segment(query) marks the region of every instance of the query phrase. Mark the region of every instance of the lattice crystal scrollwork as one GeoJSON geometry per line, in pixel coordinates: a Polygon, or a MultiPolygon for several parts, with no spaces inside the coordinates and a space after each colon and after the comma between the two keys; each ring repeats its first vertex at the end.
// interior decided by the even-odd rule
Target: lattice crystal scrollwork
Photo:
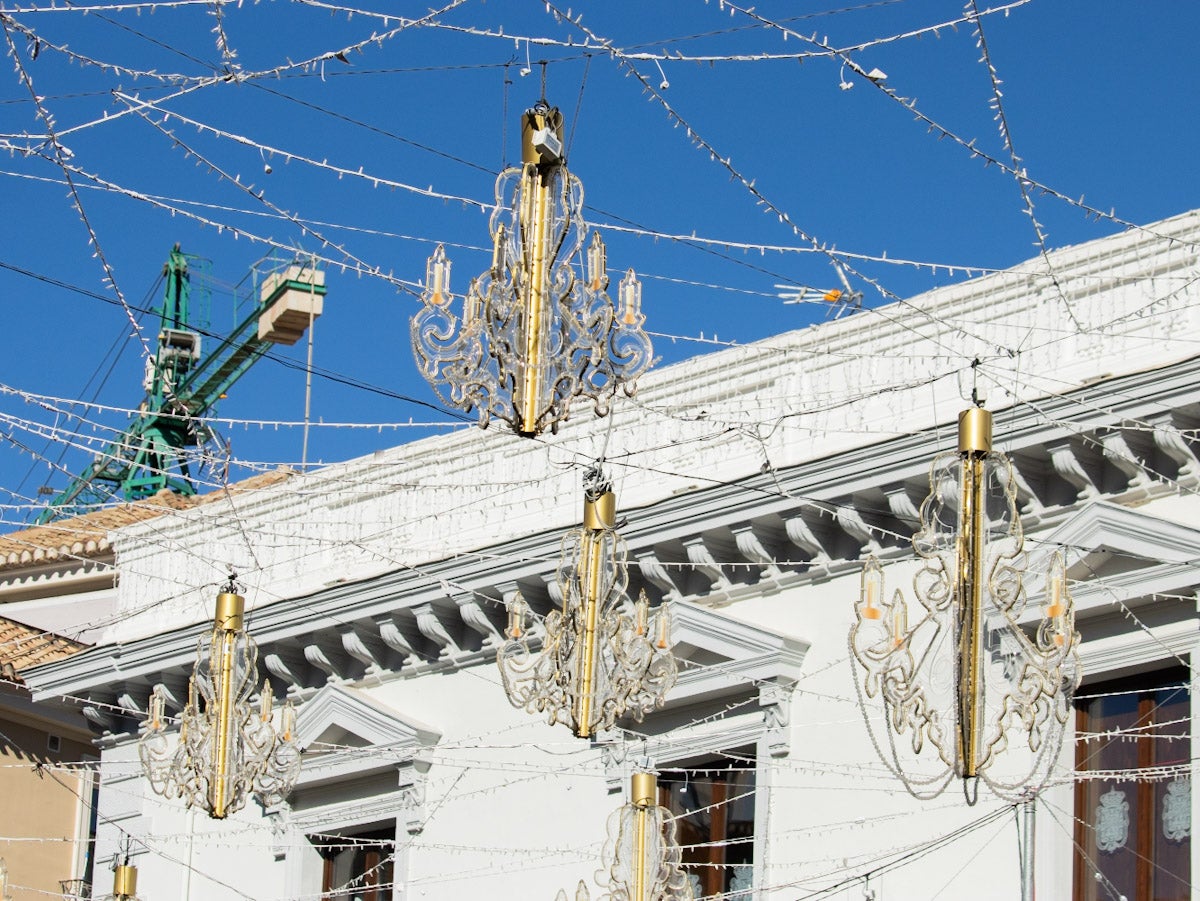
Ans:
{"type": "Polygon", "coordinates": [[[290,701],[281,709],[277,728],[271,686],[264,679],[257,704],[252,701],[257,679],[257,647],[242,626],[242,598],[229,585],[219,597],[213,630],[198,640],[197,658],[189,684],[188,703],[181,713],[179,739],[173,748],[166,731],[165,695],[160,685],[153,690],[138,749],[142,767],[153,791],[167,798],[182,798],[188,806],[199,806],[218,820],[241,809],[250,793],[258,796],[265,807],[278,803],[290,792],[301,767],[300,752],[295,736],[296,713],[290,701]]]}
{"type": "Polygon", "coordinates": [[[984,441],[934,459],[930,494],[921,507],[921,527],[912,542],[922,566],[914,578],[914,591],[922,610],[912,625],[902,592],[886,597],[882,567],[873,556],[865,564],[850,644],[864,716],[881,758],[917,798],[937,796],[955,776],[971,783],[980,778],[1000,796],[1016,800],[1028,786],[1043,784],[1056,758],[1070,714],[1072,694],[1080,679],[1074,613],[1061,554],[1052,555],[1045,581],[1043,615],[1030,634],[1019,625],[1026,607],[1023,542],[1010,463],[1002,453],[990,451],[990,417],[984,441]]]}
{"type": "MultiPolygon", "coordinates": [[[[602,867],[596,874],[596,883],[606,889],[595,901],[694,901],[692,877],[682,868],[682,852],[677,840],[675,819],[667,809],[655,803],[656,781],[651,773],[635,773],[633,777],[634,792],[630,802],[615,811],[609,818],[602,867]]],[[[580,880],[575,893],[575,901],[591,901],[586,883],[580,880]]],[[[566,891],[560,890],[555,901],[567,901],[566,891]]]]}
{"type": "Polygon", "coordinates": [[[637,377],[651,365],[652,349],[641,311],[641,284],[630,269],[620,283],[616,305],[609,296],[606,251],[598,232],[583,251],[588,229],[582,217],[583,187],[561,158],[562,114],[543,102],[523,114],[523,166],[505,169],[496,181],[496,206],[489,225],[493,246],[492,266],[469,284],[460,318],[451,308],[450,263],[441,244],[428,261],[422,308],[413,318],[411,328],[414,352],[420,371],[446,403],[467,411],[476,410],[483,428],[494,418],[502,419],[521,435],[534,436],[547,429],[556,432],[577,396],[590,398],[597,415],[605,415],[618,388],[632,396],[637,377]]]}
{"type": "Polygon", "coordinates": [[[626,543],[615,530],[615,500],[606,482],[585,491],[585,525],[564,535],[558,577],[563,607],[549,612],[543,622],[542,647],[535,653],[531,647],[528,606],[518,592],[509,600],[507,638],[496,657],[508,698],[515,707],[546,715],[550,723],[569,725],[578,737],[591,737],[626,714],[640,722],[645,714],[661,706],[677,678],[677,665],[671,650],[669,611],[664,603],[652,613],[644,591],[631,606],[627,594],[626,543]]]}

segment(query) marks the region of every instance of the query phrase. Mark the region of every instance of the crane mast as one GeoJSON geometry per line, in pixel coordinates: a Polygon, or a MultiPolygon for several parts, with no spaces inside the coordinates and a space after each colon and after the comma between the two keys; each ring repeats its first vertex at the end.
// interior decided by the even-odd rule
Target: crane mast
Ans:
{"type": "Polygon", "coordinates": [[[81,515],[118,497],[131,502],[165,491],[192,496],[197,490],[189,459],[204,445],[218,438],[204,420],[227,391],[274,343],[294,344],[323,309],[324,273],[313,266],[293,262],[282,265],[259,283],[253,308],[225,338],[213,339],[216,345],[206,354],[202,353],[202,334],[192,326],[190,258],[176,243],[164,265],[165,286],[156,346],[146,362],[143,400],[122,433],[44,509],[36,521],[41,524],[63,517],[81,515]]]}

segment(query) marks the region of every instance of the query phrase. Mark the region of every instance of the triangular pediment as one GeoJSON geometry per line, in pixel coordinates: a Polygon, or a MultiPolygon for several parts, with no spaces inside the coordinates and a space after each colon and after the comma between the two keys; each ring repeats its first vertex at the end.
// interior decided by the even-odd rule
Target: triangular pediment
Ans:
{"type": "Polygon", "coordinates": [[[407,717],[353,689],[327,684],[298,710],[297,735],[300,747],[307,748],[318,742],[331,745],[357,747],[383,746],[400,749],[434,745],[440,737],[440,731],[407,717]]]}
{"type": "Polygon", "coordinates": [[[1031,556],[1031,562],[1041,562],[1037,557],[1048,557],[1055,547],[1068,548],[1068,566],[1074,565],[1081,554],[1103,549],[1155,563],[1186,563],[1200,553],[1200,530],[1153,514],[1102,501],[1095,501],[1088,504],[1046,536],[1039,538],[1039,544],[1046,548],[1031,556]]]}
{"type": "Polygon", "coordinates": [[[680,663],[679,683],[671,696],[671,702],[745,689],[746,685],[772,682],[788,688],[799,678],[801,665],[810,645],[807,641],[724,615],[716,610],[678,599],[671,604],[674,643],[673,652],[680,663]]]}
{"type": "Polygon", "coordinates": [[[1030,550],[1027,572],[1046,573],[1051,554],[1062,551],[1077,606],[1081,611],[1091,605],[1109,605],[1114,600],[1128,601],[1157,592],[1173,591],[1190,586],[1198,580],[1193,561],[1200,555],[1200,530],[1165,517],[1102,501],[1095,501],[1088,504],[1048,534],[1036,538],[1036,550],[1030,550]]]}

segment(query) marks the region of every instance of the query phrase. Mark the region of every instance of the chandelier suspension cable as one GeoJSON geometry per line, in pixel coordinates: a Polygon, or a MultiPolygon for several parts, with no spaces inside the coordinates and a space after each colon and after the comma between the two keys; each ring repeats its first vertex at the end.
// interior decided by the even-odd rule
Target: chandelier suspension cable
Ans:
{"type": "Polygon", "coordinates": [[[119,858],[114,858],[113,867],[114,874],[111,901],[137,901],[137,890],[138,872],[137,867],[130,863],[130,854],[131,838],[127,833],[123,840],[123,850],[119,858]]]}

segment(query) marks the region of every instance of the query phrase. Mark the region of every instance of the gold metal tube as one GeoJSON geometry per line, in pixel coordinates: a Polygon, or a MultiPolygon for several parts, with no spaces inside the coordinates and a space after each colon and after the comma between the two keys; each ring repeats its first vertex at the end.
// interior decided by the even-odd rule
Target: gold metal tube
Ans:
{"type": "Polygon", "coordinates": [[[959,422],[959,448],[962,455],[958,555],[957,603],[960,629],[958,639],[958,755],[962,779],[978,776],[980,679],[982,649],[985,509],[983,486],[985,459],[991,447],[991,415],[980,408],[973,408],[961,414],[959,422]]]}
{"type": "Polygon", "coordinates": [[[131,898],[136,894],[137,884],[137,867],[126,864],[115,867],[114,875],[113,894],[117,899],[126,899],[131,898]]]}
{"type": "Polygon", "coordinates": [[[229,754],[233,728],[233,673],[236,638],[244,623],[244,597],[233,592],[221,592],[217,598],[211,647],[211,652],[217,659],[210,659],[210,672],[220,681],[215,687],[217,707],[216,747],[214,757],[214,771],[210,774],[209,797],[212,817],[218,819],[225,818],[228,804],[227,791],[229,754]]]}
{"type": "Polygon", "coordinates": [[[541,376],[543,365],[541,358],[544,344],[543,319],[545,306],[547,212],[549,185],[546,178],[527,166],[526,175],[528,189],[532,187],[534,194],[533,222],[522,222],[523,229],[532,228],[532,258],[526,288],[525,304],[524,367],[521,400],[519,433],[526,436],[536,435],[538,430],[536,425],[541,405],[541,376]]]}
{"type": "Polygon", "coordinates": [[[578,666],[579,682],[577,686],[575,734],[579,737],[589,737],[591,733],[590,719],[592,715],[595,674],[595,664],[599,607],[600,579],[602,564],[600,557],[603,546],[603,532],[589,529],[584,532],[581,542],[582,568],[583,612],[584,628],[579,640],[578,666]]]}
{"type": "Polygon", "coordinates": [[[631,778],[631,802],[639,807],[643,807],[657,804],[657,779],[654,773],[646,772],[634,772],[631,778]]]}
{"type": "Polygon", "coordinates": [[[657,803],[657,779],[653,773],[643,772],[635,772],[631,779],[631,803],[636,807],[635,818],[635,860],[633,864],[633,882],[630,901],[646,901],[649,877],[646,871],[647,865],[647,846],[650,811],[657,803]]]}
{"type": "Polygon", "coordinates": [[[230,592],[221,592],[217,597],[213,628],[232,631],[238,631],[243,627],[244,613],[244,597],[238,594],[230,592]]]}
{"type": "Polygon", "coordinates": [[[616,518],[615,494],[610,491],[606,491],[594,498],[585,495],[583,518],[583,528],[598,530],[615,528],[616,518]]]}

